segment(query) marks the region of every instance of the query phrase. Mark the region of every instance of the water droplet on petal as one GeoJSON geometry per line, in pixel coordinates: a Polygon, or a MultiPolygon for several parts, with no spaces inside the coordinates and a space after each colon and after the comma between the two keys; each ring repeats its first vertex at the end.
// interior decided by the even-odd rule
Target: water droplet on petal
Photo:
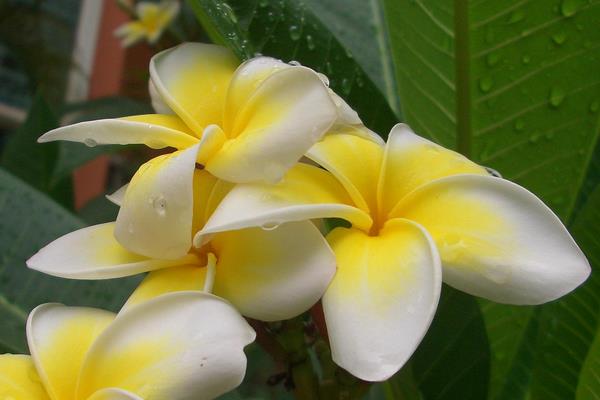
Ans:
{"type": "Polygon", "coordinates": [[[84,144],[89,147],[94,147],[98,145],[97,141],[91,138],[88,138],[84,139],[84,144]]]}
{"type": "Polygon", "coordinates": [[[502,178],[502,175],[496,170],[492,168],[488,167],[484,167],[489,174],[490,175],[494,177],[502,178]]]}
{"type": "Polygon", "coordinates": [[[152,199],[152,206],[157,214],[162,217],[166,215],[167,207],[167,203],[166,199],[162,196],[159,196],[152,199]]]}
{"type": "Polygon", "coordinates": [[[565,90],[560,87],[556,86],[551,88],[549,96],[549,101],[551,105],[552,106],[556,108],[557,107],[563,102],[566,95],[566,94],[565,90]]]}
{"type": "Polygon", "coordinates": [[[299,66],[303,65],[298,61],[294,60],[290,60],[288,64],[292,66],[299,66]]]}
{"type": "Polygon", "coordinates": [[[270,231],[278,228],[280,224],[279,222],[265,222],[261,227],[263,230],[270,231]]]}
{"type": "Polygon", "coordinates": [[[318,75],[320,79],[323,83],[324,84],[325,84],[328,88],[330,84],[329,79],[325,74],[319,73],[318,74],[318,75]]]}

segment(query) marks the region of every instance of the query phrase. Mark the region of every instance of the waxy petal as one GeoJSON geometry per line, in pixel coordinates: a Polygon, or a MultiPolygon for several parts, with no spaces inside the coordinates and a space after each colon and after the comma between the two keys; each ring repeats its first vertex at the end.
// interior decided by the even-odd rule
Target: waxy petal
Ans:
{"type": "Polygon", "coordinates": [[[514,304],[539,304],[553,300],[573,290],[585,280],[590,272],[590,267],[585,257],[559,219],[534,195],[518,185],[497,177],[472,175],[445,177],[423,186],[404,199],[394,210],[393,215],[413,220],[425,227],[435,240],[442,258],[445,282],[468,293],[500,302],[514,304]]]}
{"type": "Polygon", "coordinates": [[[67,307],[63,305],[50,303],[38,306],[30,313],[27,323],[27,335],[28,343],[35,365],[48,394],[54,399],[71,399],[75,398],[79,373],[86,354],[95,340],[114,319],[115,315],[110,312],[91,308],[77,307],[67,307]]]}
{"type": "Polygon", "coordinates": [[[27,355],[2,354],[0,357],[0,393],[5,399],[24,400],[50,400],[41,382],[31,357],[27,355]]]}
{"type": "Polygon", "coordinates": [[[281,179],[287,170],[299,160],[306,151],[326,133],[336,119],[336,108],[331,99],[327,89],[314,71],[303,67],[293,67],[280,70],[266,78],[236,114],[233,130],[226,132],[230,138],[221,149],[206,165],[207,170],[221,179],[236,183],[258,181],[276,182],[281,179]]]}
{"type": "Polygon", "coordinates": [[[153,83],[162,100],[199,136],[208,125],[215,124],[222,126],[225,103],[225,98],[230,81],[239,63],[233,53],[224,47],[209,44],[193,43],[185,43],[176,47],[164,51],[154,56],[150,63],[150,75],[153,83]]]}
{"type": "Polygon", "coordinates": [[[212,399],[236,387],[242,381],[246,367],[246,358],[242,348],[254,340],[255,334],[253,330],[231,305],[215,296],[197,292],[177,292],[164,295],[140,304],[121,314],[94,343],[86,356],[80,377],[78,394],[79,398],[84,398],[103,388],[118,388],[131,392],[144,399],[212,399]]]}
{"type": "Polygon", "coordinates": [[[195,265],[182,265],[150,272],[144,279],[131,295],[119,313],[121,314],[128,311],[132,307],[146,301],[167,293],[181,291],[186,291],[195,290],[200,291],[203,289],[207,269],[199,263],[195,265]]]}
{"type": "Polygon", "coordinates": [[[249,227],[263,227],[267,228],[279,225],[284,222],[301,221],[314,218],[335,217],[347,219],[356,225],[368,229],[371,224],[371,219],[365,212],[353,206],[352,201],[343,187],[331,174],[317,167],[305,164],[298,164],[291,169],[280,183],[273,185],[260,183],[236,185],[224,198],[211,216],[203,229],[194,238],[195,247],[202,243],[202,236],[206,234],[249,227]]]}
{"type": "Polygon", "coordinates": [[[160,259],[177,259],[186,255],[191,246],[192,241],[193,193],[193,179],[199,144],[184,150],[154,158],[140,167],[130,182],[117,218],[114,234],[118,241],[128,250],[148,257],[160,259]]]}
{"type": "Polygon", "coordinates": [[[377,202],[376,195],[380,169],[384,151],[384,147],[364,138],[350,134],[329,134],[316,144],[307,152],[306,156],[332,173],[343,185],[357,206],[366,212],[377,212],[377,202]]]}
{"type": "Polygon", "coordinates": [[[116,205],[120,207],[123,203],[124,198],[129,184],[125,184],[117,190],[111,194],[110,194],[104,196],[111,202],[116,205]]]}
{"type": "Polygon", "coordinates": [[[284,224],[273,230],[266,231],[259,228],[247,229],[217,234],[211,241],[211,245],[217,257],[217,263],[214,293],[228,300],[244,315],[251,318],[268,321],[275,321],[289,319],[306,311],[321,298],[335,272],[335,258],[323,236],[312,223],[308,221],[284,224]]]}
{"type": "Polygon", "coordinates": [[[331,232],[327,238],[337,258],[338,270],[323,299],[323,308],[330,340],[333,361],[360,379],[371,381],[381,381],[387,379],[399,370],[414,352],[427,330],[435,313],[441,288],[441,270],[439,258],[433,241],[424,229],[407,220],[396,219],[387,222],[377,236],[369,236],[364,232],[354,229],[338,228],[331,232]]]}
{"type": "Polygon", "coordinates": [[[487,171],[482,167],[474,163],[458,153],[447,149],[417,135],[405,124],[397,124],[390,132],[386,147],[383,165],[380,178],[378,195],[380,207],[380,216],[385,219],[396,204],[405,196],[418,187],[431,181],[442,177],[460,174],[473,174],[488,175],[487,171]]]}
{"type": "Polygon", "coordinates": [[[116,278],[172,266],[185,264],[196,261],[196,256],[192,254],[186,255],[181,259],[173,260],[164,260],[152,259],[129,252],[114,239],[114,223],[106,223],[84,228],[67,234],[52,242],[40,250],[26,262],[29,268],[54,276],[76,279],[99,279],[116,278]]]}
{"type": "Polygon", "coordinates": [[[86,400],[145,400],[130,392],[121,389],[115,388],[109,388],[107,389],[103,389],[96,392],[86,400]]]}
{"type": "Polygon", "coordinates": [[[132,144],[142,144],[155,149],[167,147],[173,147],[177,149],[184,149],[194,145],[199,140],[190,134],[186,127],[177,116],[153,114],[151,115],[141,115],[116,119],[105,119],[82,122],[52,130],[44,134],[38,139],[39,143],[61,140],[85,143],[89,146],[108,144],[117,144],[121,145],[132,144]]]}

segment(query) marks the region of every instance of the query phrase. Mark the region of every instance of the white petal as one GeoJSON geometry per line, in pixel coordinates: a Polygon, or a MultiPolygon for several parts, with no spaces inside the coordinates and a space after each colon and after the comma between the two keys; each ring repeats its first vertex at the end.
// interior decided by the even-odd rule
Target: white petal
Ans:
{"type": "Polygon", "coordinates": [[[163,259],[176,259],[186,255],[192,244],[193,188],[193,177],[199,144],[185,150],[157,157],[142,165],[130,182],[116,221],[115,236],[122,245],[129,250],[148,257],[163,259]]]}
{"type": "Polygon", "coordinates": [[[300,221],[316,218],[333,217],[345,218],[358,226],[369,228],[371,221],[369,215],[354,206],[348,194],[341,184],[328,172],[314,166],[303,164],[296,164],[279,184],[272,185],[259,183],[236,185],[224,198],[211,216],[202,230],[198,233],[194,239],[195,246],[199,246],[202,242],[203,235],[222,231],[254,227],[273,227],[285,222],[300,221]]]}
{"type": "Polygon", "coordinates": [[[27,335],[28,343],[36,368],[45,387],[51,398],[66,399],[74,399],[80,370],[87,352],[98,336],[111,324],[115,317],[113,313],[98,309],[79,307],[67,307],[62,304],[42,304],[31,312],[27,321],[27,335]]]}
{"type": "Polygon", "coordinates": [[[128,185],[128,184],[123,185],[123,186],[113,193],[109,195],[104,196],[114,204],[120,207],[123,203],[124,198],[128,185]]]}
{"type": "Polygon", "coordinates": [[[422,228],[407,220],[396,219],[387,222],[377,237],[355,229],[337,228],[327,236],[337,259],[338,270],[323,299],[323,307],[334,361],[360,379],[371,381],[386,380],[399,370],[414,352],[427,330],[434,316],[441,288],[441,270],[439,257],[432,240],[422,228]]]}
{"type": "Polygon", "coordinates": [[[206,165],[207,170],[219,178],[236,183],[258,181],[276,182],[281,179],[287,170],[298,161],[307,150],[324,135],[334,122],[336,117],[336,109],[326,88],[314,71],[304,67],[282,68],[266,78],[239,109],[235,116],[228,115],[227,119],[234,118],[235,122],[232,131],[227,132],[230,139],[217,154],[206,165]]]}
{"type": "Polygon", "coordinates": [[[534,195],[518,185],[497,177],[472,175],[458,175],[439,179],[423,186],[401,201],[394,210],[394,215],[413,220],[425,227],[435,240],[441,256],[444,269],[444,281],[461,290],[499,302],[514,304],[538,304],[553,300],[573,290],[587,278],[590,272],[590,265],[559,219],[534,195]]]}
{"type": "Polygon", "coordinates": [[[242,381],[246,367],[246,358],[242,349],[254,340],[255,334],[253,330],[231,305],[215,296],[197,292],[177,292],[163,295],[140,304],[121,314],[95,342],[87,355],[81,373],[78,392],[79,398],[84,398],[102,388],[118,388],[129,391],[144,399],[212,399],[236,387],[242,381]]]}
{"type": "Polygon", "coordinates": [[[129,252],[118,243],[114,237],[114,223],[106,223],[84,228],[65,235],[52,242],[40,250],[26,262],[29,268],[54,276],[76,279],[97,279],[116,278],[172,266],[185,264],[196,261],[196,257],[192,253],[178,260],[163,260],[151,259],[129,252]]]}
{"type": "Polygon", "coordinates": [[[335,259],[327,243],[318,230],[310,221],[284,224],[274,230],[266,231],[259,228],[241,230],[217,234],[210,243],[217,256],[217,271],[213,293],[228,300],[245,316],[261,320],[274,321],[292,318],[306,311],[321,298],[335,272],[335,259]]]}
{"type": "Polygon", "coordinates": [[[175,127],[186,129],[170,122],[168,125],[158,123],[170,119],[175,119],[175,116],[162,115],[162,121],[158,121],[161,115],[152,116],[138,116],[152,118],[152,123],[138,120],[133,117],[126,119],[106,119],[82,122],[52,130],[41,136],[37,141],[41,143],[59,140],[78,142],[84,143],[89,146],[108,144],[144,144],[152,148],[174,147],[180,150],[196,144],[198,139],[184,131],[175,129],[175,127]]]}

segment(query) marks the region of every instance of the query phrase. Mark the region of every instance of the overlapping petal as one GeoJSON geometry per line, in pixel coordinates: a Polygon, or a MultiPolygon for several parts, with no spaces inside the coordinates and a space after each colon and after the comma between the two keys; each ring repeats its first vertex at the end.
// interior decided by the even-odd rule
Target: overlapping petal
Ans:
{"type": "Polygon", "coordinates": [[[79,373],[86,354],[95,340],[114,319],[115,315],[109,312],[97,309],[78,307],[68,307],[58,304],[46,304],[39,306],[30,313],[27,323],[27,335],[29,347],[38,372],[49,396],[54,399],[75,399],[79,373]]]}
{"type": "Polygon", "coordinates": [[[388,221],[378,236],[370,236],[360,230],[343,228],[337,228],[328,235],[328,240],[337,258],[338,270],[323,299],[323,306],[330,340],[333,359],[339,365],[361,379],[372,381],[385,380],[398,371],[413,353],[427,330],[436,310],[441,288],[441,271],[439,258],[433,241],[424,229],[407,220],[396,219],[388,221]]]}
{"type": "Polygon", "coordinates": [[[356,205],[366,212],[376,212],[377,208],[376,197],[380,169],[384,151],[384,147],[364,138],[352,134],[340,133],[338,134],[329,134],[311,148],[307,153],[307,157],[327,169],[342,183],[356,205]]]}
{"type": "Polygon", "coordinates": [[[401,201],[393,211],[391,216],[399,216],[415,221],[425,227],[437,243],[444,267],[444,281],[460,290],[499,302],[515,304],[538,304],[555,299],[571,291],[583,282],[590,273],[590,267],[585,257],[558,218],[539,199],[522,187],[500,178],[474,175],[459,175],[439,179],[421,187],[401,201]]]}
{"type": "Polygon", "coordinates": [[[329,173],[317,167],[305,164],[297,164],[288,172],[283,180],[277,184],[272,185],[259,183],[249,184],[238,184],[225,196],[204,227],[194,238],[194,243],[197,247],[202,241],[202,236],[206,234],[249,227],[273,227],[285,222],[306,220],[314,218],[333,217],[343,218],[362,228],[369,229],[371,222],[369,215],[354,206],[352,201],[343,186],[329,173]]]}
{"type": "Polygon", "coordinates": [[[427,140],[413,133],[411,129],[405,124],[398,124],[390,132],[386,146],[384,160],[380,177],[378,196],[379,200],[381,218],[385,219],[394,206],[406,195],[421,185],[442,177],[460,174],[473,174],[488,175],[487,171],[482,167],[474,163],[463,156],[427,140]]]}
{"type": "Polygon", "coordinates": [[[0,357],[0,393],[5,399],[26,400],[50,400],[41,382],[31,357],[26,355],[2,354],[0,357]]]}
{"type": "Polygon", "coordinates": [[[84,228],[65,235],[47,245],[27,261],[28,267],[50,275],[67,278],[84,279],[95,279],[116,278],[172,266],[184,264],[197,261],[195,255],[189,254],[179,259],[171,260],[152,259],[132,253],[119,244],[114,237],[114,223],[107,223],[84,228]]]}
{"type": "Polygon", "coordinates": [[[152,148],[173,147],[177,149],[184,149],[193,145],[198,141],[185,126],[178,117],[170,115],[154,114],[150,115],[141,115],[115,119],[105,119],[82,122],[58,128],[50,131],[41,136],[37,141],[41,143],[59,140],[79,142],[92,146],[107,144],[144,144],[152,148]]]}
{"type": "Polygon", "coordinates": [[[150,65],[150,75],[157,92],[165,103],[199,136],[208,125],[213,124],[222,125],[226,94],[231,79],[239,63],[233,53],[224,47],[209,44],[193,43],[185,43],[174,48],[163,51],[152,58],[150,65]]]}
{"type": "MultiPolygon", "coordinates": [[[[236,113],[232,130],[226,130],[230,139],[206,165],[207,170],[222,179],[237,183],[261,180],[272,182],[280,180],[288,169],[301,158],[308,149],[325,134],[335,121],[337,114],[336,108],[329,95],[328,90],[314,71],[304,67],[282,68],[270,75],[259,85],[239,108],[236,113]]],[[[232,96],[236,95],[234,86],[229,90],[232,96]]],[[[228,119],[234,116],[228,115],[228,119]]]]}
{"type": "Polygon", "coordinates": [[[121,389],[115,388],[109,388],[107,389],[103,389],[96,392],[86,400],[145,400],[130,392],[121,389]]]}
{"type": "Polygon", "coordinates": [[[296,316],[307,310],[321,298],[335,272],[335,259],[325,240],[315,226],[310,222],[296,222],[282,225],[273,230],[267,231],[257,228],[227,232],[216,235],[210,243],[217,256],[217,264],[214,293],[228,300],[245,316],[266,321],[285,320],[296,316]]]}
{"type": "Polygon", "coordinates": [[[185,256],[190,248],[192,240],[193,194],[193,179],[199,144],[184,150],[154,158],[140,167],[130,182],[118,215],[114,232],[118,242],[131,251],[149,257],[160,259],[175,259],[185,256]]]}
{"type": "Polygon", "coordinates": [[[85,398],[102,389],[117,388],[128,391],[146,400],[167,399],[212,399],[232,389],[240,383],[245,373],[246,363],[243,347],[254,340],[255,333],[241,316],[228,303],[214,296],[197,292],[178,292],[164,295],[135,306],[118,317],[93,344],[86,356],[79,381],[78,398],[85,398]]]}

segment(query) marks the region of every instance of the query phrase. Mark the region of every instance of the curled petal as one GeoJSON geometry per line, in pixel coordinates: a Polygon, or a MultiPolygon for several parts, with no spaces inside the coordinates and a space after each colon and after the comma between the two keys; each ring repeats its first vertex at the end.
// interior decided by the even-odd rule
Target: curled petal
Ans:
{"type": "Polygon", "coordinates": [[[191,246],[192,239],[193,195],[193,179],[199,144],[184,150],[154,158],[140,167],[130,182],[117,218],[114,234],[120,244],[131,251],[148,257],[160,259],[177,259],[186,255],[191,246]]]}
{"type": "Polygon", "coordinates": [[[335,217],[347,219],[357,226],[368,229],[372,222],[368,214],[353,206],[352,201],[343,187],[331,174],[319,168],[305,164],[298,164],[291,169],[280,183],[273,185],[259,183],[249,184],[240,184],[233,187],[220,203],[204,227],[194,238],[194,243],[197,247],[203,242],[202,237],[207,234],[250,227],[262,227],[267,228],[279,225],[285,222],[305,220],[315,218],[335,217]]]}
{"type": "Polygon", "coordinates": [[[26,262],[29,268],[54,276],[76,279],[102,279],[122,277],[176,265],[180,265],[196,261],[196,255],[190,254],[175,260],[166,260],[152,259],[129,252],[114,239],[114,223],[106,223],[81,229],[65,235],[47,245],[26,262]]]}
{"type": "Polygon", "coordinates": [[[77,380],[85,356],[92,344],[96,339],[114,319],[115,315],[107,311],[90,308],[78,307],[69,307],[59,304],[44,304],[36,308],[30,313],[27,323],[27,335],[28,343],[34,362],[46,389],[52,399],[74,399],[77,386],[77,380]]]}
{"type": "Polygon", "coordinates": [[[85,398],[99,390],[107,388],[117,388],[125,390],[145,399],[212,399],[236,387],[242,381],[246,367],[246,358],[242,349],[254,340],[255,334],[253,330],[231,305],[216,296],[197,292],[186,291],[166,294],[133,307],[118,317],[95,342],[88,352],[82,368],[78,389],[78,398],[85,398]]]}
{"type": "Polygon", "coordinates": [[[364,232],[354,229],[338,228],[331,232],[327,238],[336,256],[338,264],[338,270],[323,299],[323,307],[329,335],[333,360],[339,365],[362,380],[381,381],[387,379],[399,370],[413,353],[428,329],[435,313],[441,288],[441,272],[439,256],[429,235],[418,225],[406,220],[396,219],[387,222],[377,236],[369,236],[364,232]]]}
{"type": "Polygon", "coordinates": [[[534,195],[518,185],[496,177],[472,175],[460,175],[439,179],[421,187],[401,201],[394,210],[393,215],[413,220],[425,227],[435,240],[442,259],[445,282],[461,290],[499,302],[514,304],[538,304],[553,300],[573,290],[587,278],[590,272],[590,267],[585,257],[559,219],[534,195]]]}
{"type": "Polygon", "coordinates": [[[217,124],[222,126],[222,122],[228,85],[238,64],[237,60],[233,53],[224,47],[209,44],[193,43],[185,43],[176,47],[164,51],[154,56],[150,63],[150,75],[157,92],[166,105],[182,118],[191,129],[199,135],[209,124],[217,124]]]}

